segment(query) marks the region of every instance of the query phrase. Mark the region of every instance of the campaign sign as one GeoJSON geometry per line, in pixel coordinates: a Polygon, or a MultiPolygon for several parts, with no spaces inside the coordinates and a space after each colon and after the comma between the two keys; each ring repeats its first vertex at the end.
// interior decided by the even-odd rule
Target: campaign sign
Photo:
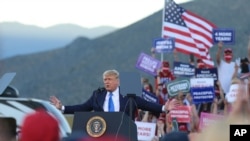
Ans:
{"type": "Polygon", "coordinates": [[[155,136],[156,124],[156,123],[143,122],[135,121],[135,123],[137,127],[137,136],[138,140],[143,141],[149,141],[155,136]]]}
{"type": "Polygon", "coordinates": [[[223,119],[225,117],[222,115],[215,114],[209,113],[201,112],[200,116],[199,125],[199,129],[201,130],[208,126],[209,125],[213,124],[214,123],[219,120],[223,119]]]}
{"type": "Polygon", "coordinates": [[[198,78],[213,78],[215,82],[216,81],[218,80],[218,73],[217,68],[202,69],[200,69],[196,68],[195,71],[195,77],[198,78]]]}
{"type": "Polygon", "coordinates": [[[142,98],[147,101],[155,103],[159,103],[159,100],[157,96],[149,92],[144,89],[142,89],[142,98]]]}
{"type": "Polygon", "coordinates": [[[177,95],[180,91],[185,93],[190,91],[190,84],[189,80],[185,79],[179,80],[181,79],[177,79],[173,81],[171,81],[171,82],[167,84],[167,88],[169,96],[171,96],[172,97],[177,95]]]}
{"type": "Polygon", "coordinates": [[[217,43],[221,41],[225,44],[234,44],[235,42],[235,31],[232,29],[225,29],[217,28],[219,29],[214,29],[213,32],[213,37],[214,43],[217,43]]]}
{"type": "Polygon", "coordinates": [[[175,47],[175,43],[174,38],[162,38],[154,40],[154,47],[156,52],[159,53],[164,53],[173,52],[173,51],[175,47]]]}
{"type": "Polygon", "coordinates": [[[239,84],[232,84],[230,87],[229,91],[226,95],[226,98],[229,103],[231,103],[235,101],[236,100],[239,88],[239,84]]]}
{"type": "Polygon", "coordinates": [[[172,81],[171,80],[169,77],[160,77],[160,84],[163,84],[164,85],[172,81]]]}
{"type": "Polygon", "coordinates": [[[192,78],[191,80],[190,78],[190,83],[191,87],[190,88],[191,94],[193,98],[193,102],[197,104],[199,103],[208,102],[212,102],[215,96],[214,89],[214,82],[213,78],[192,78]]]}
{"type": "Polygon", "coordinates": [[[156,74],[157,76],[157,70],[160,69],[161,65],[161,61],[158,60],[152,57],[151,56],[144,53],[141,53],[139,56],[138,61],[137,59],[136,67],[141,70],[145,72],[155,76],[156,74]]]}
{"type": "Polygon", "coordinates": [[[178,122],[183,123],[190,123],[191,120],[190,115],[191,117],[190,110],[190,106],[179,106],[176,108],[171,110],[170,113],[170,118],[171,122],[174,118],[176,118],[178,122]]]}
{"type": "Polygon", "coordinates": [[[174,67],[173,71],[174,75],[186,77],[191,77],[195,75],[195,68],[194,66],[189,64],[190,63],[175,62],[174,63],[174,67]]]}

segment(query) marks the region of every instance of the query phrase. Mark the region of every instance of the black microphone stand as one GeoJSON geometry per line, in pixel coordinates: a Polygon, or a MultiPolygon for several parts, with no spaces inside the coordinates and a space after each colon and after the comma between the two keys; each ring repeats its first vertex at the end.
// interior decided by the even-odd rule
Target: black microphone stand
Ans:
{"type": "MultiPolygon", "coordinates": [[[[132,107],[133,109],[133,103],[132,103],[134,99],[136,96],[136,94],[127,94],[127,95],[129,102],[129,115],[131,120],[133,121],[135,120],[131,117],[133,117],[133,113],[131,112],[133,112],[132,107]]],[[[129,129],[129,137],[131,137],[131,130],[129,129]]],[[[129,122],[129,123],[129,127],[130,127],[131,127],[130,123],[131,124],[131,122],[129,122]]]]}

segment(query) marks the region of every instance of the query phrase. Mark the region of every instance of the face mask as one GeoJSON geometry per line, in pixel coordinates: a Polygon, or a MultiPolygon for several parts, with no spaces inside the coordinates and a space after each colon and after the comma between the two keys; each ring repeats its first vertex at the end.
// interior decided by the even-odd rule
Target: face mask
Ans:
{"type": "Polygon", "coordinates": [[[166,67],[163,67],[162,70],[163,73],[169,74],[170,73],[170,69],[166,67]]]}
{"type": "Polygon", "coordinates": [[[197,66],[197,68],[205,68],[205,64],[203,63],[198,63],[197,66]]]}
{"type": "Polygon", "coordinates": [[[231,61],[232,59],[232,55],[225,55],[224,57],[225,61],[231,61]]]}

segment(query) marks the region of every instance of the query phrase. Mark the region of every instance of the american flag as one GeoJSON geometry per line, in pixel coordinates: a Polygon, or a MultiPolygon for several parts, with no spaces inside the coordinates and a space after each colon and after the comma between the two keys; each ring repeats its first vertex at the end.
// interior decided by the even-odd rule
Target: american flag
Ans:
{"type": "Polygon", "coordinates": [[[164,38],[171,37],[175,38],[175,46],[177,51],[187,54],[194,54],[197,58],[201,58],[206,65],[210,67],[214,67],[214,63],[212,60],[210,56],[209,49],[213,46],[212,33],[213,28],[217,27],[212,23],[201,17],[185,9],[178,5],[172,0],[165,0],[165,7],[163,11],[163,22],[162,37],[164,38]]]}

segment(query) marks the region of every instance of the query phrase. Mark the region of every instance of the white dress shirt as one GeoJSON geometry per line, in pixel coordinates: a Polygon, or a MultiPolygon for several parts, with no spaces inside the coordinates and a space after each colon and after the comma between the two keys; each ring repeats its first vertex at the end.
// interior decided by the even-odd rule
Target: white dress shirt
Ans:
{"type": "MultiPolygon", "coordinates": [[[[111,93],[113,94],[112,99],[114,104],[114,108],[115,112],[119,112],[120,111],[120,107],[119,94],[119,88],[116,89],[116,90],[111,93]]],[[[108,108],[109,99],[110,95],[109,96],[110,92],[107,92],[104,103],[103,108],[105,112],[108,112],[109,111],[108,108]]]]}

